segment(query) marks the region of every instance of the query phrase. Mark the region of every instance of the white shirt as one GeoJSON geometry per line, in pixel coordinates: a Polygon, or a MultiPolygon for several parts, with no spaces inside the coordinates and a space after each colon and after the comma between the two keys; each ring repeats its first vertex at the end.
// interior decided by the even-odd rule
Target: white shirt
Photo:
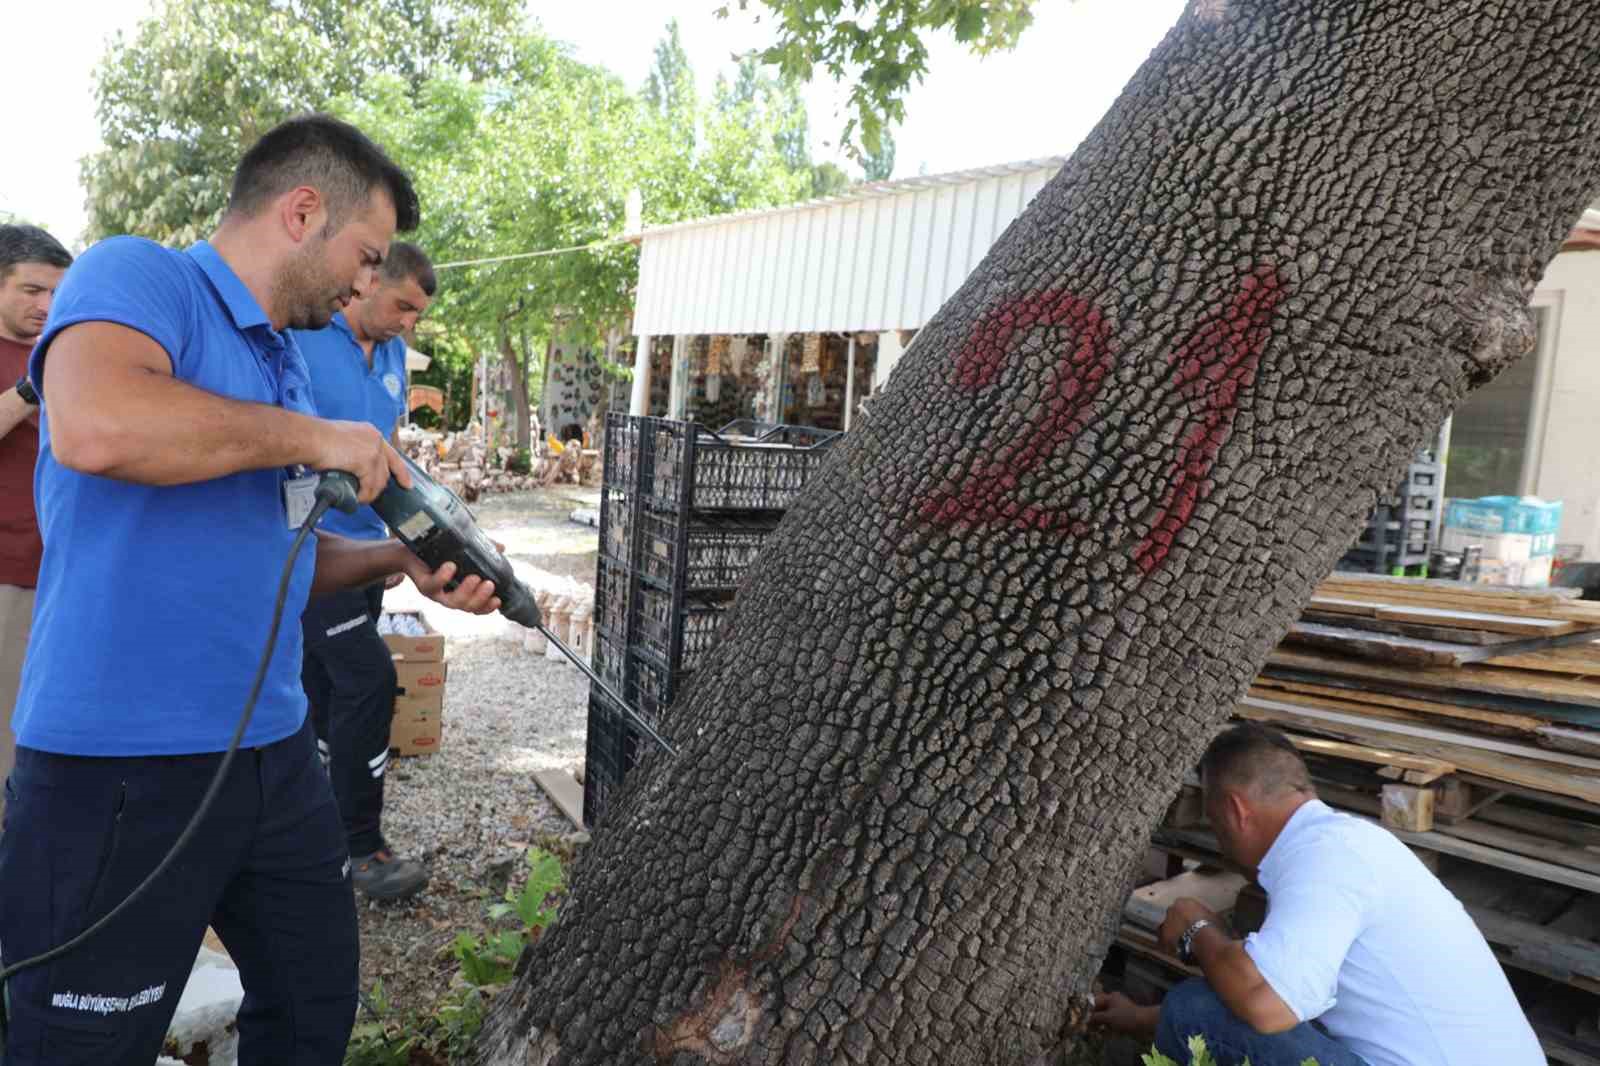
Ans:
{"type": "Polygon", "coordinates": [[[1546,1058],[1490,948],[1461,904],[1396,837],[1377,825],[1336,811],[1313,799],[1294,813],[1260,864],[1258,880],[1269,896],[1269,913],[1262,929],[1246,938],[1245,947],[1267,984],[1302,1021],[1319,1020],[1333,1037],[1373,1066],[1545,1066],[1546,1058]]]}

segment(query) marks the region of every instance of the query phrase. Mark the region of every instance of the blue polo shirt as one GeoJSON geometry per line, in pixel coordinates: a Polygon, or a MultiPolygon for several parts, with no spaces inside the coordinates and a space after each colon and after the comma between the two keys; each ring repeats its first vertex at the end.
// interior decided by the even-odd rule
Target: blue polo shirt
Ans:
{"type": "MultiPolygon", "coordinates": [[[[268,631],[280,573],[291,546],[282,489],[288,473],[281,469],[250,471],[199,483],[159,487],[82,474],[57,464],[50,449],[49,409],[44,410],[34,490],[45,544],[32,629],[13,725],[19,744],[60,754],[138,756],[215,752],[225,749],[250,689],[268,631]]],[[[146,334],[164,348],[176,379],[230,398],[314,414],[309,377],[293,339],[277,331],[240,279],[205,241],[182,253],[139,238],[117,237],[96,245],[73,262],[55,296],[49,323],[31,358],[30,373],[36,384],[48,381],[48,354],[53,339],[68,326],[89,321],[115,322],[146,334]]],[[[301,683],[301,626],[315,564],[314,537],[297,558],[271,663],[244,744],[252,747],[278,741],[300,729],[307,706],[301,683]]]]}
{"type": "MultiPolygon", "coordinates": [[[[388,439],[406,413],[406,344],[400,336],[374,346],[370,368],[365,354],[343,315],[337,313],[328,327],[317,331],[290,331],[304,355],[310,372],[316,409],[323,418],[371,423],[388,439]]],[[[363,505],[353,516],[331,509],[322,520],[321,527],[333,533],[361,539],[386,539],[389,534],[385,524],[372,508],[363,505]]]]}

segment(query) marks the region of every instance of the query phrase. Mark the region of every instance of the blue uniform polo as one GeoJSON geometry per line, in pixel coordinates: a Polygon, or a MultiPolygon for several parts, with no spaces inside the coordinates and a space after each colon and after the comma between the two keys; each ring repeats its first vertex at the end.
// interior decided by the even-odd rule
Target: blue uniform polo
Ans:
{"type": "MultiPolygon", "coordinates": [[[[31,637],[13,724],[20,745],[60,754],[131,756],[204,753],[225,750],[249,690],[268,632],[279,576],[294,535],[286,523],[283,469],[257,470],[186,485],[156,487],[78,473],[56,463],[50,448],[49,409],[44,410],[35,493],[45,545],[31,637]]],[[[182,253],[135,237],[104,240],[76,259],[57,291],[49,323],[31,358],[33,382],[47,382],[49,345],[67,327],[92,320],[120,324],[147,334],[167,352],[175,378],[222,396],[314,414],[309,377],[294,340],[277,331],[240,279],[205,241],[182,253]]],[[[298,555],[269,669],[244,744],[261,746],[294,734],[305,718],[299,618],[306,606],[315,563],[315,537],[298,555]]]]}
{"type": "MultiPolygon", "coordinates": [[[[310,373],[316,409],[321,417],[335,420],[368,422],[389,438],[406,412],[406,344],[400,336],[374,346],[370,368],[366,355],[342,314],[336,314],[328,328],[316,331],[290,331],[303,354],[310,373]]],[[[353,516],[331,509],[321,521],[321,528],[340,535],[371,540],[388,538],[388,530],[381,518],[370,507],[362,506],[353,516]]]]}

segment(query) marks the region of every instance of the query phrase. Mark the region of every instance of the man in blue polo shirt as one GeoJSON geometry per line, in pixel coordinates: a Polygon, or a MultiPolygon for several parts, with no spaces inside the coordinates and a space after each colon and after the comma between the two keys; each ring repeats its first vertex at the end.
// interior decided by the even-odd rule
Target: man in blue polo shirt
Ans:
{"type": "MultiPolygon", "coordinates": [[[[318,741],[326,758],[347,835],[355,887],[373,899],[400,899],[422,890],[429,876],[422,863],[394,855],[380,830],[397,675],[388,649],[375,625],[382,610],[383,584],[363,588],[343,590],[310,603],[302,619],[305,652],[302,675],[318,741]]],[[[323,330],[293,333],[307,359],[317,411],[322,417],[370,423],[397,445],[396,430],[406,414],[405,340],[436,291],[436,277],[427,256],[415,244],[393,242],[378,273],[377,289],[356,299],[323,330]]],[[[331,510],[320,528],[363,541],[385,540],[390,533],[372,508],[361,508],[354,516],[331,510]]]]}
{"type": "MultiPolygon", "coordinates": [[[[409,178],[356,128],[318,114],[280,124],[244,155],[215,235],[180,253],[137,238],[112,238],[88,250],[66,274],[29,368],[44,401],[35,494],[44,543],[31,642],[13,723],[18,742],[0,843],[0,956],[10,966],[64,943],[126,899],[171,849],[214,776],[255,678],[295,528],[304,470],[344,469],[359,477],[359,499],[370,502],[391,477],[408,484],[401,459],[371,424],[314,418],[307,366],[286,327],[319,328],[371,284],[395,230],[415,227],[419,209],[409,178]]],[[[397,542],[359,542],[320,534],[297,558],[253,719],[207,818],[152,889],[80,947],[9,979],[6,1065],[148,1066],[155,1058],[208,923],[237,963],[246,992],[237,1018],[241,1063],[327,1064],[341,1061],[354,1018],[358,975],[357,927],[344,831],[306,719],[297,619],[309,598],[404,572],[441,603],[483,613],[496,605],[491,586],[469,579],[446,594],[453,567],[431,572],[397,542]]]]}

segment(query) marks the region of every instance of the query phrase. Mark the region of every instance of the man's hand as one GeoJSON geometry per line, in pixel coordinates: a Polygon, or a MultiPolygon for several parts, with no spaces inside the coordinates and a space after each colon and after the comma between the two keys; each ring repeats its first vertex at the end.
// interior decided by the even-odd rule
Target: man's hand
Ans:
{"type": "Polygon", "coordinates": [[[1197,900],[1186,896],[1178,899],[1170,906],[1159,931],[1159,939],[1163,947],[1174,954],[1178,953],[1178,943],[1184,932],[1198,920],[1207,919],[1221,931],[1223,923],[1219,915],[1197,900]]]}
{"type": "Polygon", "coordinates": [[[317,470],[344,470],[359,480],[358,500],[363,503],[369,503],[378,496],[387,485],[392,475],[404,489],[411,486],[410,474],[400,456],[377,429],[368,423],[326,420],[318,454],[318,461],[312,464],[317,470]]]}
{"type": "Polygon", "coordinates": [[[1137,1004],[1121,992],[1096,994],[1089,1022],[1092,1029],[1106,1030],[1117,1034],[1135,1037],[1147,1041],[1153,1040],[1159,1021],[1159,1006],[1144,1007],[1137,1004]]]}
{"type": "Polygon", "coordinates": [[[494,594],[494,583],[470,574],[452,591],[446,592],[445,587],[454,577],[457,568],[454,562],[445,562],[435,571],[429,571],[425,563],[407,551],[406,574],[422,594],[446,607],[476,614],[487,614],[499,609],[501,602],[494,594]]]}

